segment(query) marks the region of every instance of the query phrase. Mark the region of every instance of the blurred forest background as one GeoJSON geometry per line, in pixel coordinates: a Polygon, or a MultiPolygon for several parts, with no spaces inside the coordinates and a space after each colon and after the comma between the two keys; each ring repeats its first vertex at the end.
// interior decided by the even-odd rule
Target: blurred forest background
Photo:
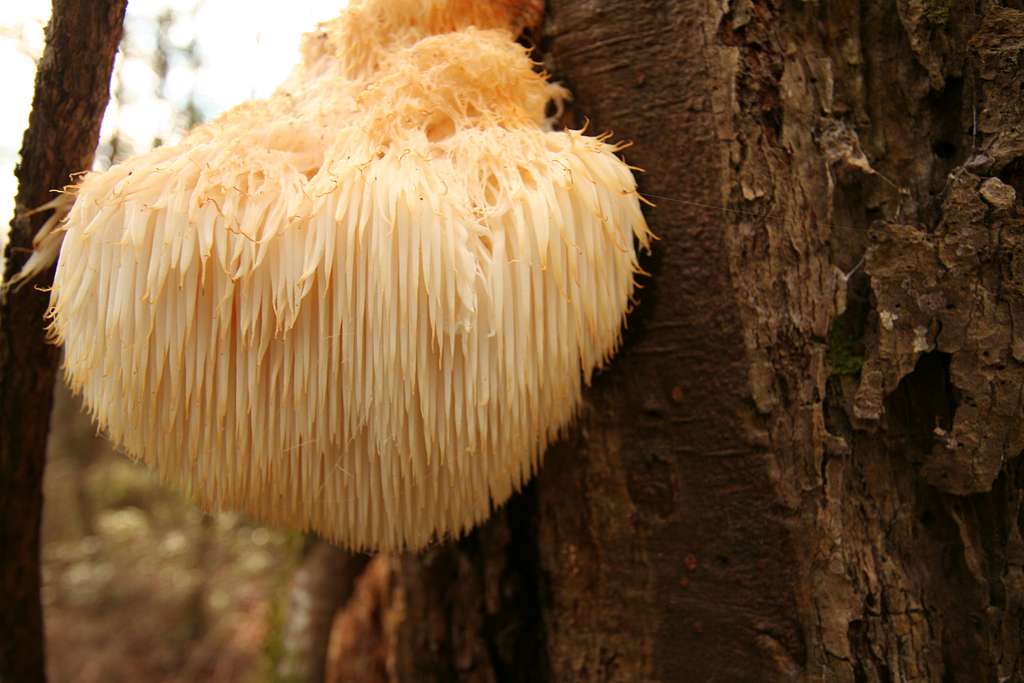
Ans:
{"type": "MultiPolygon", "coordinates": [[[[180,494],[162,487],[149,470],[116,453],[95,430],[75,397],[62,385],[55,395],[45,488],[43,579],[49,677],[56,683],[321,681],[333,610],[352,592],[343,576],[365,565],[365,558],[351,557],[311,537],[268,529],[235,514],[203,515],[180,494]]],[[[306,1],[301,8],[257,1],[236,17],[237,3],[212,0],[134,0],[130,4],[95,163],[100,170],[126,157],[175,141],[189,128],[241,100],[269,94],[297,60],[299,35],[340,11],[338,0],[306,1]]],[[[3,215],[0,248],[13,207],[15,163],[31,100],[35,63],[41,55],[50,2],[32,1],[0,8],[0,79],[12,98],[0,116],[0,211],[3,215]]]]}

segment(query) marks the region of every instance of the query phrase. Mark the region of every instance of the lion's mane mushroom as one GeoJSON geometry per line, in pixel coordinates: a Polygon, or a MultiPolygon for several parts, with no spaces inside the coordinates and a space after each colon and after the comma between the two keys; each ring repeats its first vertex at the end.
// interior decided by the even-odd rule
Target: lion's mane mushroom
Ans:
{"type": "Polygon", "coordinates": [[[649,237],[631,172],[605,140],[547,126],[544,106],[567,95],[539,74],[512,33],[537,4],[511,0],[363,0],[304,39],[304,62],[272,98],[245,104],[192,131],[183,141],[85,176],[75,190],[52,292],[51,333],[65,348],[65,374],[101,428],[130,455],[154,467],[165,480],[186,488],[203,507],[243,509],[268,522],[310,528],[351,549],[419,548],[437,536],[466,531],[512,494],[535,471],[546,446],[569,424],[580,401],[581,386],[615,352],[638,268],[634,240],[646,247],[649,237]]]}

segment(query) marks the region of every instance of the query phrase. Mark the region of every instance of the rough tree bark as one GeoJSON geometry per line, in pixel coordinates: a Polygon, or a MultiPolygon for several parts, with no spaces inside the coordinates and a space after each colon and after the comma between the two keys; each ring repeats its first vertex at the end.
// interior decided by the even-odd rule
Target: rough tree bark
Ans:
{"type": "MultiPolygon", "coordinates": [[[[45,451],[58,351],[44,340],[43,316],[49,297],[37,288],[48,284],[39,281],[10,294],[0,306],[0,682],[29,683],[45,680],[42,616],[40,598],[39,536],[45,451]]],[[[20,182],[7,252],[7,276],[18,270],[31,248],[33,235],[45,216],[26,216],[22,213],[52,199],[51,190],[67,185],[72,173],[90,168],[108,95],[110,74],[121,35],[126,0],[54,0],[51,20],[46,30],[46,47],[37,72],[33,106],[16,174],[20,182]]]]}
{"type": "MultiPolygon", "coordinates": [[[[359,613],[372,620],[379,661],[368,681],[1022,681],[1021,646],[1024,600],[1024,539],[1021,532],[1024,377],[1024,5],[1018,0],[744,0],[671,2],[651,0],[551,0],[540,49],[551,71],[570,86],[593,127],[636,141],[627,158],[645,169],[640,186],[658,205],[648,216],[661,240],[645,267],[650,271],[622,353],[589,391],[587,407],[572,437],[550,451],[539,478],[474,535],[422,555],[377,560],[371,577],[378,609],[341,613],[335,629],[359,630],[359,613]]],[[[335,662],[352,654],[334,647],[335,662]]]]}

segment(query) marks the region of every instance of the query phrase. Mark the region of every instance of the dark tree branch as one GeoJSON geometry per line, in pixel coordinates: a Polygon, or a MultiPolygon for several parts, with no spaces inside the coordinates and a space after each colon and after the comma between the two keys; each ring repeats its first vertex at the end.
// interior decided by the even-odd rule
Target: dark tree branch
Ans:
{"type": "MultiPolygon", "coordinates": [[[[9,295],[0,306],[0,680],[4,683],[32,683],[45,680],[43,629],[40,596],[39,541],[46,442],[58,352],[45,342],[43,318],[49,296],[39,289],[49,284],[50,276],[9,295]]],[[[127,0],[54,0],[46,47],[38,69],[30,122],[22,143],[21,162],[16,171],[19,187],[7,255],[7,275],[16,272],[27,256],[34,235],[45,215],[24,216],[25,211],[51,200],[53,190],[67,185],[72,173],[90,168],[102,119],[109,97],[109,80],[120,39],[127,0]]]]}

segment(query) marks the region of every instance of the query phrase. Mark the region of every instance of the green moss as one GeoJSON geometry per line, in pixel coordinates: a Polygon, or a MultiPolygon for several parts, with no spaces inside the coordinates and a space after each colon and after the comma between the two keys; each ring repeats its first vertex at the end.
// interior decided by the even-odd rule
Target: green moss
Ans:
{"type": "Polygon", "coordinates": [[[952,8],[954,3],[953,0],[924,0],[924,4],[925,8],[924,13],[925,17],[931,25],[940,26],[945,25],[949,19],[952,8]]]}
{"type": "Polygon", "coordinates": [[[271,600],[268,618],[268,630],[264,645],[263,653],[265,658],[266,674],[267,680],[273,683],[293,683],[288,681],[278,673],[280,664],[284,657],[285,648],[283,640],[284,610],[281,597],[271,600]]]}
{"type": "Polygon", "coordinates": [[[281,569],[273,578],[269,604],[268,627],[262,648],[263,662],[263,675],[258,679],[258,683],[307,683],[281,673],[281,666],[286,656],[286,645],[284,641],[284,632],[289,596],[289,580],[300,563],[301,550],[304,544],[308,542],[307,535],[297,532],[291,532],[287,535],[283,550],[290,559],[282,565],[281,569]]]}
{"type": "Polygon", "coordinates": [[[831,371],[831,376],[859,376],[863,366],[865,353],[863,340],[864,326],[864,317],[860,311],[854,309],[848,311],[832,322],[828,337],[828,345],[826,353],[826,361],[831,371]]]}

